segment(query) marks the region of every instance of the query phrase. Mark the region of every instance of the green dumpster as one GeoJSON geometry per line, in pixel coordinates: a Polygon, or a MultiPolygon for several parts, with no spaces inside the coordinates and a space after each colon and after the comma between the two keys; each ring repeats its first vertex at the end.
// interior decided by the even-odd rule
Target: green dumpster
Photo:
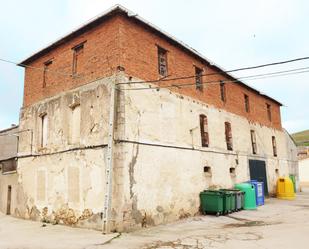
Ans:
{"type": "Polygon", "coordinates": [[[244,209],[256,209],[256,203],[255,190],[254,186],[250,183],[240,183],[235,185],[235,188],[240,190],[244,192],[245,193],[244,198],[244,209]]]}
{"type": "Polygon", "coordinates": [[[237,200],[236,199],[236,195],[235,191],[234,191],[230,189],[220,189],[220,191],[222,191],[224,193],[229,195],[229,197],[228,197],[230,201],[230,210],[228,211],[229,213],[232,212],[236,211],[236,204],[237,200]]]}
{"type": "Polygon", "coordinates": [[[224,199],[224,195],[222,192],[213,190],[206,190],[200,193],[201,209],[203,214],[214,214],[218,216],[224,212],[224,202],[223,204],[224,199]]]}
{"type": "Polygon", "coordinates": [[[232,193],[229,191],[220,191],[223,195],[223,212],[224,214],[231,213],[232,211],[233,205],[232,207],[233,198],[232,193]]]}
{"type": "Polygon", "coordinates": [[[239,210],[243,209],[244,203],[244,192],[241,191],[237,189],[221,189],[224,191],[228,191],[232,192],[235,196],[235,211],[239,211],[239,210]]]}

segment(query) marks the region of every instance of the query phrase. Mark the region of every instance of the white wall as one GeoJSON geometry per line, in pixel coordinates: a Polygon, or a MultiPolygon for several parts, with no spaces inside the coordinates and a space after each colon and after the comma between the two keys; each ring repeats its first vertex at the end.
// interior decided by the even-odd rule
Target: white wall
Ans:
{"type": "Polygon", "coordinates": [[[301,187],[304,186],[309,186],[309,158],[307,158],[305,159],[299,160],[299,179],[301,187]]]}
{"type": "Polygon", "coordinates": [[[284,131],[270,128],[247,120],[247,119],[202,103],[188,97],[177,94],[165,89],[159,91],[154,90],[136,91],[124,91],[125,107],[124,113],[125,117],[125,129],[123,147],[125,154],[125,164],[123,172],[123,204],[121,212],[126,213],[131,211],[133,222],[138,223],[158,224],[195,214],[199,207],[199,192],[210,187],[223,188],[232,187],[235,183],[245,181],[250,178],[248,164],[249,159],[265,160],[266,164],[269,192],[274,193],[278,176],[288,176],[291,163],[288,137],[284,131]],[[208,118],[208,128],[210,144],[209,148],[201,147],[199,115],[204,113],[208,118]],[[225,139],[224,124],[227,120],[232,125],[233,143],[233,151],[227,151],[225,139]],[[257,154],[252,154],[250,130],[256,130],[257,154]],[[278,157],[274,157],[272,147],[272,136],[276,136],[278,157]],[[203,166],[211,166],[212,175],[203,172],[203,166]],[[235,168],[235,174],[230,174],[230,167],[235,168]],[[279,173],[274,172],[278,169],[279,173]]]}

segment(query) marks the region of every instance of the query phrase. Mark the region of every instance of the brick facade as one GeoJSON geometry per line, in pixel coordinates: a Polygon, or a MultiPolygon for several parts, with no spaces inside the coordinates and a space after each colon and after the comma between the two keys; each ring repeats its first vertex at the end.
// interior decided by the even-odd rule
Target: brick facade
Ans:
{"type": "MultiPolygon", "coordinates": [[[[90,82],[94,80],[114,74],[119,66],[123,67],[128,76],[145,80],[159,79],[157,50],[159,46],[167,50],[169,78],[194,75],[196,67],[203,69],[204,74],[219,73],[215,75],[203,76],[203,82],[214,81],[226,81],[232,79],[221,71],[174,42],[133,18],[121,13],[110,16],[98,25],[91,27],[84,32],[72,37],[49,51],[28,62],[29,66],[43,68],[45,62],[52,60],[53,62],[50,68],[47,86],[43,87],[44,70],[27,68],[25,74],[24,107],[28,106],[45,98],[90,82]],[[73,52],[72,48],[85,41],[83,55],[80,61],[80,72],[75,76],[68,76],[72,74],[73,52]]],[[[220,97],[220,84],[214,84],[204,85],[203,91],[197,90],[195,86],[170,89],[214,106],[245,117],[249,120],[270,127],[281,129],[280,106],[277,102],[260,94],[256,91],[241,84],[233,83],[226,83],[226,102],[222,101],[220,97]],[[250,107],[250,112],[245,111],[244,94],[249,95],[250,107]],[[271,104],[272,118],[270,122],[267,113],[266,103],[271,104]]],[[[173,84],[194,83],[194,79],[160,82],[161,86],[173,84]]]]}

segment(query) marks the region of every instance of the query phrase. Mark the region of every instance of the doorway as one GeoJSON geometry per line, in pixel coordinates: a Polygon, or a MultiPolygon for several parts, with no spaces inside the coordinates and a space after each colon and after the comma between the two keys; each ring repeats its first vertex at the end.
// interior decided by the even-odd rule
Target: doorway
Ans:
{"type": "Polygon", "coordinates": [[[264,183],[264,194],[267,195],[268,195],[267,177],[266,170],[266,165],[265,161],[259,160],[249,160],[249,164],[250,178],[252,180],[256,180],[264,183]]]}

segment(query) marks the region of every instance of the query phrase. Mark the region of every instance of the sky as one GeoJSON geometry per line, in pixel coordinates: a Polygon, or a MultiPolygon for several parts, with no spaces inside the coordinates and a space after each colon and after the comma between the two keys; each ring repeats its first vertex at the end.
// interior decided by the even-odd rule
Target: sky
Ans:
{"type": "MultiPolygon", "coordinates": [[[[5,59],[16,62],[20,62],[32,54],[85,22],[116,4],[121,4],[180,40],[186,43],[226,70],[309,56],[309,14],[309,1],[301,0],[198,0],[117,0],[29,0],[25,1],[15,0],[1,0],[0,17],[0,59],[5,59]]],[[[303,130],[309,129],[309,108],[307,104],[309,97],[309,72],[281,77],[244,81],[251,86],[276,99],[284,105],[281,109],[283,127],[291,133],[303,130]]],[[[18,124],[19,114],[23,99],[23,91],[24,69],[12,64],[0,62],[0,129],[8,128],[13,124],[18,124]]],[[[237,77],[305,67],[309,67],[309,59],[298,62],[256,70],[244,71],[233,74],[237,77]]]]}

